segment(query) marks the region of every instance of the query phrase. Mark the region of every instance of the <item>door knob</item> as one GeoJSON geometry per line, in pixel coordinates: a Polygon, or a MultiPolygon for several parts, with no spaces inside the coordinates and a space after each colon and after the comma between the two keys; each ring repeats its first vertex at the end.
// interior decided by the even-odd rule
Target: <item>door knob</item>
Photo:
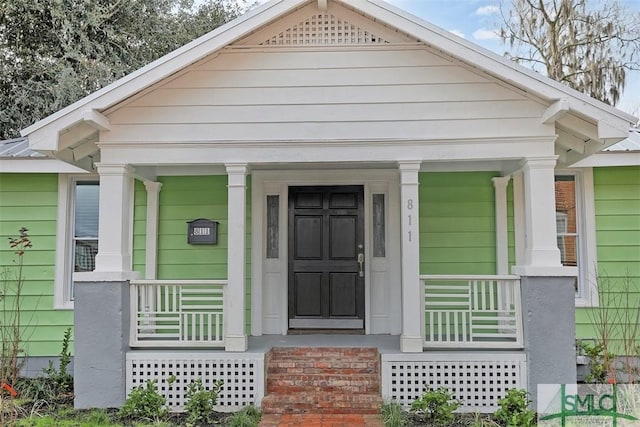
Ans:
{"type": "Polygon", "coordinates": [[[357,261],[359,265],[359,277],[364,277],[364,268],[363,270],[364,262],[364,254],[361,252],[359,252],[357,257],[357,261]]]}

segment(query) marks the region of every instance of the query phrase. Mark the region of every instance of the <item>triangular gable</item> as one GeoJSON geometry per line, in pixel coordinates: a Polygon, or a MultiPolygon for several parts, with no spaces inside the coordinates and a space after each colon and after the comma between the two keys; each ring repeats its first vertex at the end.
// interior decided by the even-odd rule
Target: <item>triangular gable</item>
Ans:
{"type": "MultiPolygon", "coordinates": [[[[229,45],[238,44],[266,45],[307,41],[322,44],[324,40],[339,39],[346,29],[350,35],[361,32],[363,43],[402,43],[419,41],[451,57],[548,102],[554,120],[564,115],[572,118],[573,122],[582,121],[589,126],[588,139],[601,141],[601,148],[625,138],[629,127],[637,119],[629,115],[486,50],[379,0],[329,0],[326,11],[321,7],[328,2],[321,0],[273,0],[268,3],[209,33],[173,52],[23,130],[22,134],[29,137],[30,146],[36,150],[55,151],[59,149],[59,137],[81,124],[100,130],[109,130],[109,120],[100,113],[229,45]],[[336,23],[330,8],[339,8],[350,15],[339,14],[342,30],[325,31],[320,23],[336,23]],[[321,9],[321,13],[315,13],[315,21],[305,8],[321,9]],[[321,35],[312,35],[311,28],[322,29],[321,35]],[[560,100],[563,108],[556,111],[552,109],[560,100]],[[274,32],[278,25],[283,27],[274,32]]],[[[78,140],[88,137],[83,131],[78,140]]]]}
{"type": "Polygon", "coordinates": [[[281,17],[278,21],[262,28],[243,40],[238,41],[235,45],[265,45],[288,46],[311,45],[357,45],[403,43],[419,42],[419,40],[403,33],[396,29],[390,28],[372,20],[334,1],[329,3],[327,8],[323,10],[318,8],[317,2],[314,1],[286,16],[281,17]]]}

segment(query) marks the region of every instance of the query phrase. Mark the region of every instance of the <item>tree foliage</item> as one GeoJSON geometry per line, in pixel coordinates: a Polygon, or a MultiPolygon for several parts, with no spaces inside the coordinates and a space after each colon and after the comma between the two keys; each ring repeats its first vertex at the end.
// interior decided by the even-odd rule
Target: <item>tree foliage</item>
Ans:
{"type": "Polygon", "coordinates": [[[238,3],[227,0],[206,0],[195,7],[192,0],[2,0],[0,4],[0,139],[16,137],[21,129],[114,81],[226,22],[242,11],[238,3]]]}
{"type": "Polygon", "coordinates": [[[640,13],[632,12],[617,0],[597,2],[585,0],[512,0],[508,11],[502,10],[502,22],[499,34],[512,50],[506,55],[519,62],[524,63],[554,79],[611,105],[615,105],[619,100],[625,84],[626,71],[640,69],[640,13]]]}

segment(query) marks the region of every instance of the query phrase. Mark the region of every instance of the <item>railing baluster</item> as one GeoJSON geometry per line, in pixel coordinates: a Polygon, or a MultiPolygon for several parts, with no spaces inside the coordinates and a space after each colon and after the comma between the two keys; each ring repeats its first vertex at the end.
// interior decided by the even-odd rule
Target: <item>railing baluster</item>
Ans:
{"type": "Polygon", "coordinates": [[[421,279],[424,292],[424,317],[428,326],[424,338],[424,346],[455,348],[473,347],[478,348],[522,348],[522,316],[519,287],[520,283],[518,276],[499,275],[493,276],[469,276],[465,275],[447,276],[423,275],[421,279]]]}
{"type": "Polygon", "coordinates": [[[131,280],[131,347],[153,346],[158,347],[177,347],[192,346],[223,347],[225,339],[224,332],[225,280],[180,281],[174,280],[131,280]]]}

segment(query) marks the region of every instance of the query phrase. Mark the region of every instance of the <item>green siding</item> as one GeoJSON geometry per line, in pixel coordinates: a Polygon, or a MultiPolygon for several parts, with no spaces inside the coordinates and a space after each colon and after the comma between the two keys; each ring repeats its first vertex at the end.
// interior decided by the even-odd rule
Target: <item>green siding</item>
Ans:
{"type": "Polygon", "coordinates": [[[420,245],[420,274],[496,274],[495,243],[495,192],[491,178],[499,175],[494,172],[484,172],[456,173],[452,172],[434,173],[419,173],[420,245]]]}
{"type": "Polygon", "coordinates": [[[17,273],[14,262],[18,256],[9,248],[8,239],[17,236],[20,227],[27,227],[33,247],[25,253],[23,276],[25,280],[22,303],[22,324],[29,325],[24,332],[26,343],[25,355],[33,356],[53,356],[58,354],[65,329],[73,326],[73,312],[69,310],[53,310],[54,297],[56,230],[58,178],[56,174],[0,174],[0,271],[4,277],[14,277],[17,273]]]}
{"type": "MultiPolygon", "coordinates": [[[[161,183],[158,234],[158,256],[157,279],[227,279],[228,217],[227,188],[227,175],[218,176],[161,177],[157,180],[161,183]],[[218,245],[189,245],[186,238],[187,230],[186,222],[198,218],[205,218],[218,221],[218,245]]],[[[134,244],[133,257],[135,270],[144,273],[145,264],[146,192],[141,182],[136,184],[134,231],[134,244]]],[[[246,328],[250,331],[251,281],[251,181],[249,176],[247,182],[247,217],[246,252],[247,256],[246,269],[246,328]]]]}
{"type": "MultiPolygon", "coordinates": [[[[605,302],[615,299],[620,301],[622,309],[621,313],[628,318],[635,318],[640,298],[640,166],[621,167],[594,168],[594,181],[598,270],[601,277],[605,277],[605,287],[612,292],[606,293],[601,292],[601,300],[605,302]],[[621,294],[626,288],[625,282],[630,283],[631,291],[626,297],[621,294]]],[[[592,326],[595,309],[578,308],[576,314],[577,337],[582,339],[597,337],[592,326]]],[[[608,302],[608,306],[612,310],[614,303],[608,302]]],[[[619,326],[615,334],[620,335],[621,331],[619,326]]]]}

